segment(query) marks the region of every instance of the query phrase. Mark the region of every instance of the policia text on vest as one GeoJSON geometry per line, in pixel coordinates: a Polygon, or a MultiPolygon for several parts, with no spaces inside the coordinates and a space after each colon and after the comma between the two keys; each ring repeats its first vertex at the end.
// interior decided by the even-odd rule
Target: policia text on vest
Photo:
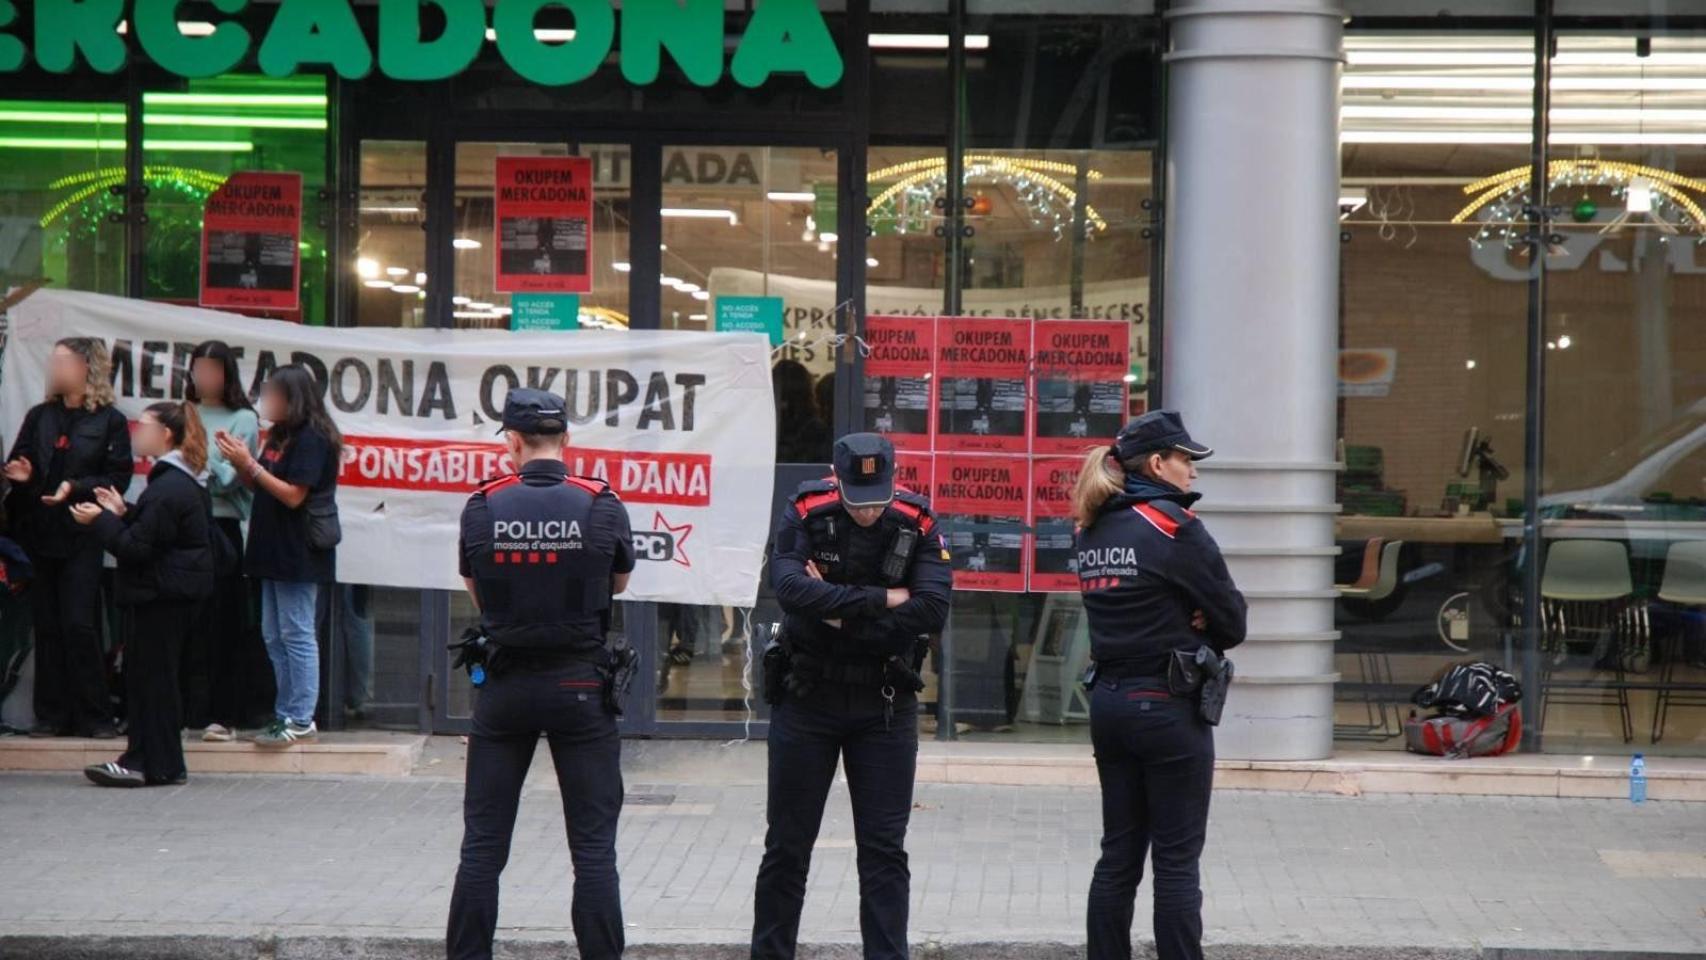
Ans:
{"type": "Polygon", "coordinates": [[[916,773],[918,671],[928,635],[940,632],[947,618],[951,591],[950,558],[925,498],[894,486],[894,447],[877,434],[852,434],[835,443],[833,477],[802,486],[778,519],[770,565],[770,581],[784,613],[782,639],[765,655],[766,695],[775,704],[768,736],[769,775],[765,849],[756,884],[752,957],[756,960],[791,960],[794,956],[811,854],[838,762],[844,764],[854,820],[861,894],[860,923],[866,960],[906,959],[910,875],[904,843],[916,773]]]}
{"type": "Polygon", "coordinates": [[[449,960],[489,960],[497,920],[499,875],[507,858],[522,787],[541,733],[548,741],[563,800],[575,880],[571,917],[581,957],[591,960],[619,958],[625,945],[614,844],[623,797],[616,713],[633,667],[631,651],[606,647],[613,595],[625,591],[635,560],[627,511],[604,482],[568,475],[563,460],[566,421],[562,398],[540,390],[514,389],[507,396],[502,421],[507,452],[519,471],[487,481],[469,498],[461,519],[460,570],[481,614],[480,637],[462,645],[465,658],[486,675],[478,690],[468,748],[461,857],[451,901],[446,944],[449,960]]]}

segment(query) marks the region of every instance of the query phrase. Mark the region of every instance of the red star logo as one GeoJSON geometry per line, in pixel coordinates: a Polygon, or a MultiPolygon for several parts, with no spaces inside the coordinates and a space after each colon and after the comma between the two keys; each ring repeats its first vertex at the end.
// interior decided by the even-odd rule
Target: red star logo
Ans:
{"type": "Polygon", "coordinates": [[[665,520],[660,512],[654,512],[653,530],[669,532],[673,537],[673,561],[681,565],[690,568],[691,564],[690,560],[683,550],[683,545],[691,534],[693,527],[690,523],[677,526],[672,526],[665,520]]]}

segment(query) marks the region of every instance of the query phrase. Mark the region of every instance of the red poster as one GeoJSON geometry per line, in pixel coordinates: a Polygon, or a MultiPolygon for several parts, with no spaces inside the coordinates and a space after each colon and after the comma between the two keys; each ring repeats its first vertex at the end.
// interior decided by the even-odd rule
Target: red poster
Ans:
{"type": "Polygon", "coordinates": [[[898,486],[927,497],[931,496],[933,487],[933,456],[928,453],[915,453],[902,450],[896,452],[896,468],[895,481],[898,486]]]}
{"type": "Polygon", "coordinates": [[[1026,458],[966,454],[939,454],[935,459],[933,505],[951,550],[955,589],[1021,592],[1025,590],[1025,538],[1030,477],[1026,458]]]}
{"type": "Polygon", "coordinates": [[[1031,320],[953,317],[937,320],[937,450],[1025,454],[1029,451],[1028,426],[1031,320]]]}
{"type": "Polygon", "coordinates": [[[1082,463],[1081,458],[1039,457],[1031,462],[1032,532],[1030,539],[1030,590],[1040,592],[1079,591],[1070,493],[1082,463]]]}
{"type": "Polygon", "coordinates": [[[199,303],[204,306],[262,311],[293,311],[299,309],[302,178],[298,172],[241,172],[232,175],[204,202],[199,303]]]}
{"type": "Polygon", "coordinates": [[[866,429],[887,435],[899,450],[931,451],[931,401],[934,376],[936,320],[928,317],[867,317],[864,338],[871,351],[865,361],[864,399],[866,429]]]}
{"type": "Polygon", "coordinates": [[[1034,332],[1035,392],[1032,451],[1037,454],[1081,453],[1092,444],[1108,442],[1124,423],[1128,388],[1130,327],[1120,321],[1036,321],[1034,332]]]}
{"type": "Polygon", "coordinates": [[[538,292],[591,293],[593,175],[590,157],[498,157],[495,172],[495,289],[500,292],[538,292]]]}

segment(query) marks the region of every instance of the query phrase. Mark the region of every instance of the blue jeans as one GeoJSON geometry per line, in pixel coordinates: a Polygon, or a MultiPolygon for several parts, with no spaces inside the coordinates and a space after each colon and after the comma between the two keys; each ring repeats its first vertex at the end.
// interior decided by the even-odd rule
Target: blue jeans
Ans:
{"type": "Polygon", "coordinates": [[[371,586],[340,583],[337,588],[341,607],[340,623],[345,645],[346,685],[345,706],[352,710],[364,709],[372,698],[372,680],[374,653],[374,624],[371,612],[371,586]]]}
{"type": "Polygon", "coordinates": [[[275,710],[277,717],[303,725],[312,722],[316,709],[319,690],[319,654],[316,624],[318,584],[311,582],[291,582],[262,579],[261,584],[262,603],[261,632],[274,670],[277,687],[275,710]]]}

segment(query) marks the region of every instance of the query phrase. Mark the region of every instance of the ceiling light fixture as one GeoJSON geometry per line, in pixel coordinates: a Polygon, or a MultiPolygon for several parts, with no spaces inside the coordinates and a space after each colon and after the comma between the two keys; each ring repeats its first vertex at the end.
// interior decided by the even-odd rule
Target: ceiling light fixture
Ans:
{"type": "Polygon", "coordinates": [[[661,216],[667,218],[698,219],[726,219],[731,226],[738,226],[738,216],[734,211],[725,209],[695,208],[663,208],[660,212],[661,216]]]}
{"type": "MultiPolygon", "coordinates": [[[[871,49],[910,50],[948,50],[951,38],[945,34],[899,33],[871,33],[868,38],[868,44],[871,49]]],[[[965,39],[965,50],[988,50],[991,38],[986,34],[966,34],[965,39]]]]}

